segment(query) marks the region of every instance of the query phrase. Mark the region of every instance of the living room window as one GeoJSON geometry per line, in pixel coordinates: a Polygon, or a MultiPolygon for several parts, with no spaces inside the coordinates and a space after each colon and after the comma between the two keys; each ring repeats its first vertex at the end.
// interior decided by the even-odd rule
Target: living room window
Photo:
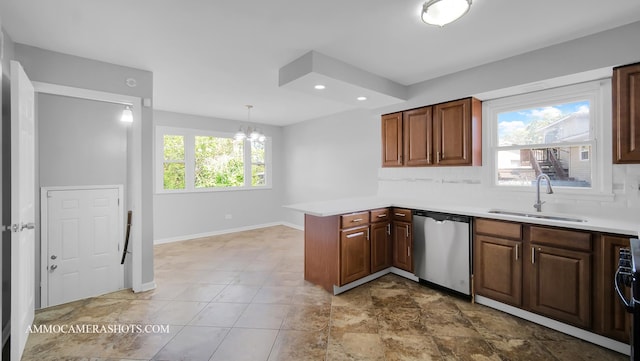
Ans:
{"type": "Polygon", "coordinates": [[[571,189],[589,192],[596,191],[602,192],[602,182],[604,162],[596,163],[596,159],[604,159],[597,140],[602,139],[604,117],[603,106],[605,95],[610,89],[610,80],[603,80],[491,100],[484,103],[485,111],[489,125],[490,158],[493,184],[502,188],[518,189],[531,188],[539,174],[549,175],[553,186],[560,189],[571,189]]]}
{"type": "Polygon", "coordinates": [[[265,141],[249,140],[235,140],[233,134],[219,133],[209,131],[183,128],[157,127],[156,132],[157,157],[156,182],[156,189],[158,193],[252,189],[270,186],[269,174],[270,168],[269,161],[270,139],[266,137],[265,141]]]}

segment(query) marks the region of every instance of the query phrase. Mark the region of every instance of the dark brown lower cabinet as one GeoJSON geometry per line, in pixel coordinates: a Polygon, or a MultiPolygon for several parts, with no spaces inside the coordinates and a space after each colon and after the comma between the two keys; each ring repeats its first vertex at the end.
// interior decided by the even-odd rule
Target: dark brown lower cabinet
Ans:
{"type": "MultiPolygon", "coordinates": [[[[601,283],[602,291],[596,295],[598,301],[602,306],[602,311],[601,315],[602,323],[602,334],[608,337],[627,343],[630,341],[631,318],[631,314],[626,312],[614,288],[614,276],[618,266],[619,254],[620,249],[629,247],[629,237],[608,235],[603,235],[600,240],[601,244],[602,284],[601,283]]],[[[629,288],[624,287],[625,297],[630,299],[630,292],[629,288]]]]}
{"type": "Polygon", "coordinates": [[[391,229],[391,223],[387,221],[388,222],[376,223],[372,223],[370,227],[371,229],[371,273],[377,272],[392,266],[392,254],[391,229]]]}
{"type": "Polygon", "coordinates": [[[591,274],[591,257],[590,253],[532,244],[530,249],[531,261],[528,268],[530,278],[529,299],[529,309],[542,315],[583,328],[591,328],[592,297],[591,274]]]}
{"type": "Polygon", "coordinates": [[[412,225],[410,222],[398,221],[394,221],[392,225],[393,231],[393,266],[408,272],[413,272],[413,259],[412,252],[413,248],[412,233],[412,225]]]}
{"type": "Polygon", "coordinates": [[[518,241],[482,235],[476,235],[474,248],[475,256],[475,272],[474,280],[476,293],[514,306],[522,307],[522,242],[518,241]]]}
{"type": "Polygon", "coordinates": [[[340,274],[340,285],[347,284],[370,274],[370,247],[369,234],[370,236],[369,226],[365,226],[341,231],[340,250],[340,263],[341,267],[340,274]]]}

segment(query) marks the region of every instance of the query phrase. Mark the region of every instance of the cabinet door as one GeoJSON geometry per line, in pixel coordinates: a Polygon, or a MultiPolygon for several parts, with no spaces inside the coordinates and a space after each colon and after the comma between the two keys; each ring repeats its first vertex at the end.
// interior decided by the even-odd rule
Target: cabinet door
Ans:
{"type": "Polygon", "coordinates": [[[530,289],[529,306],[532,311],[582,328],[589,328],[591,324],[591,255],[588,253],[543,246],[533,244],[529,251],[531,259],[530,268],[530,289]]]}
{"type": "Polygon", "coordinates": [[[439,104],[434,106],[433,120],[434,134],[434,142],[436,153],[436,163],[439,165],[472,165],[471,150],[472,144],[471,119],[470,114],[471,98],[462,100],[439,104]]]}
{"type": "Polygon", "coordinates": [[[341,270],[340,285],[346,284],[366,276],[370,274],[370,253],[369,226],[365,227],[360,227],[342,231],[341,233],[340,258],[341,270]]]}
{"type": "Polygon", "coordinates": [[[640,163],[640,63],[637,64],[615,68],[613,74],[613,163],[640,163]]]}
{"type": "Polygon", "coordinates": [[[392,253],[391,230],[391,222],[383,222],[379,223],[371,224],[371,274],[387,268],[391,266],[392,262],[392,253]]]}
{"type": "MultiPolygon", "coordinates": [[[[602,259],[603,271],[602,278],[603,282],[602,287],[603,293],[595,296],[603,298],[600,302],[603,308],[603,333],[604,335],[628,344],[630,340],[631,314],[626,312],[614,289],[614,277],[618,266],[619,252],[621,248],[629,248],[629,237],[621,237],[604,235],[601,240],[602,246],[602,259]]],[[[630,288],[625,288],[626,297],[630,298],[630,288]]]]}
{"type": "Polygon", "coordinates": [[[474,269],[474,276],[475,290],[477,294],[505,303],[520,307],[522,306],[522,242],[480,235],[476,235],[475,240],[474,269]]]}
{"type": "Polygon", "coordinates": [[[412,254],[413,250],[413,241],[410,222],[403,222],[397,221],[393,223],[393,266],[409,272],[413,272],[413,258],[412,254]]]}
{"type": "Polygon", "coordinates": [[[407,166],[424,166],[432,164],[432,121],[431,106],[403,112],[404,164],[407,166]]]}
{"type": "Polygon", "coordinates": [[[397,113],[382,115],[382,167],[399,167],[403,165],[403,160],[402,156],[403,148],[403,135],[402,112],[397,113]]]}

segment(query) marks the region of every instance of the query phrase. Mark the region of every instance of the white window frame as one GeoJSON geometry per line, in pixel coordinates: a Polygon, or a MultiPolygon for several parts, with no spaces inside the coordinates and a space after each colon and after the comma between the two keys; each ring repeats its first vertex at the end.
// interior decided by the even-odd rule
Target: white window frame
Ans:
{"type": "MultiPolygon", "coordinates": [[[[498,114],[515,110],[540,107],[583,100],[590,100],[590,132],[592,140],[579,143],[591,145],[590,157],[591,165],[591,187],[568,187],[554,186],[554,192],[559,195],[582,196],[591,199],[608,199],[612,198],[611,131],[611,78],[599,80],[517,95],[494,99],[483,102],[483,119],[486,125],[484,139],[483,155],[486,162],[484,178],[486,183],[496,190],[515,192],[535,192],[535,187],[507,185],[498,185],[497,155],[499,150],[505,150],[505,147],[498,147],[498,114]]],[[[539,145],[544,148],[549,145],[539,145]]],[[[536,144],[529,147],[535,148],[536,144]]]]}
{"type": "Polygon", "coordinates": [[[195,136],[207,136],[225,138],[233,138],[235,133],[220,132],[200,129],[163,126],[156,126],[155,131],[155,191],[158,194],[179,193],[214,192],[227,191],[240,191],[266,189],[272,189],[272,148],[272,137],[266,137],[264,141],[265,145],[265,184],[257,186],[251,185],[251,142],[248,140],[243,140],[244,185],[235,187],[221,187],[195,188],[195,136]],[[164,189],[164,135],[175,135],[184,136],[185,156],[185,189],[164,189]]]}

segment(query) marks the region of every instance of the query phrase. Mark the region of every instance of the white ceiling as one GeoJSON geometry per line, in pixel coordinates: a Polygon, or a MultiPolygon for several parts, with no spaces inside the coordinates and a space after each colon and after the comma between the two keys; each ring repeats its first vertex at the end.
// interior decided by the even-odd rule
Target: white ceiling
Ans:
{"type": "Polygon", "coordinates": [[[253,104],[252,120],[267,124],[284,125],[348,110],[353,106],[277,86],[279,69],[311,50],[321,53],[404,85],[408,85],[640,20],[640,0],[474,0],[470,12],[458,21],[442,28],[425,25],[418,17],[423,0],[137,0],[88,1],[84,0],[0,0],[0,17],[3,27],[15,42],[154,72],[154,108],[158,109],[227,119],[246,120],[246,104],[253,104]]]}

